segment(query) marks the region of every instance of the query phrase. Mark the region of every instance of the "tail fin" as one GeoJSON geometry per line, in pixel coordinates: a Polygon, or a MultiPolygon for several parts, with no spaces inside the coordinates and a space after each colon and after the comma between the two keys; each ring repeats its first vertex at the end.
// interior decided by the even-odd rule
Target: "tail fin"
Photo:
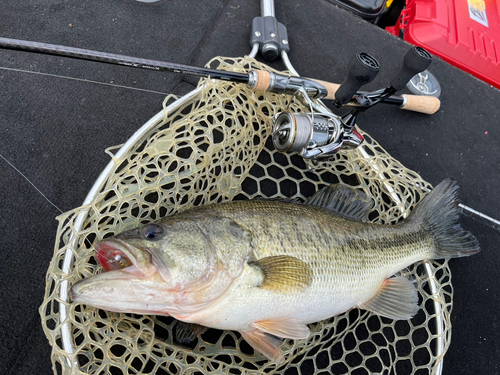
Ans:
{"type": "Polygon", "coordinates": [[[458,199],[458,185],[455,180],[449,178],[444,180],[433,189],[417,206],[409,218],[409,220],[419,223],[434,236],[436,243],[436,253],[434,258],[439,259],[469,256],[478,253],[480,250],[478,241],[471,233],[462,229],[458,223],[458,219],[461,212],[458,199]]]}

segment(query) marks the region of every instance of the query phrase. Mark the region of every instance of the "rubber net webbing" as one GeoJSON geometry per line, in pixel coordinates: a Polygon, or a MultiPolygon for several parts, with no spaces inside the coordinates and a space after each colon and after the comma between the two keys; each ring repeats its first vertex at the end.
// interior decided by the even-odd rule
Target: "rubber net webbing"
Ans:
{"type": "MultiPolygon", "coordinates": [[[[431,187],[416,173],[404,167],[367,134],[362,148],[351,150],[343,149],[331,160],[314,165],[297,156],[276,153],[269,138],[273,114],[287,108],[295,112],[310,111],[295,100],[282,95],[253,93],[243,86],[220,81],[200,80],[200,93],[171,112],[165,113],[123,157],[113,156],[113,169],[91,202],[60,216],[53,258],[47,273],[45,298],[40,310],[43,328],[52,347],[52,359],[55,374],[247,374],[275,373],[295,375],[352,374],[432,373],[437,367],[449,344],[451,332],[452,288],[450,270],[446,261],[416,264],[402,272],[416,281],[421,309],[411,321],[393,321],[356,309],[310,326],[312,334],[306,341],[284,340],[281,349],[286,360],[279,367],[255,351],[235,332],[224,332],[211,329],[190,343],[180,344],[177,338],[186,327],[172,318],[114,313],[68,302],[67,289],[77,281],[103,271],[94,257],[94,244],[100,239],[194,206],[236,199],[271,198],[306,198],[322,187],[332,183],[346,184],[364,191],[377,202],[369,216],[370,221],[390,224],[400,221],[431,187]],[[63,332],[69,332],[69,348],[63,332]]],[[[226,70],[245,72],[254,69],[273,70],[249,58],[218,58],[211,60],[210,66],[226,70]]],[[[168,97],[164,108],[176,98],[168,97]]]]}

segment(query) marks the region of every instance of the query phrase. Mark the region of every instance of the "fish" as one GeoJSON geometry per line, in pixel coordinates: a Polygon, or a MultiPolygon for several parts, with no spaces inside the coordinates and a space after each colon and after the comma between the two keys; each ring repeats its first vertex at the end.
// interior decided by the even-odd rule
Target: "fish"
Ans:
{"type": "Polygon", "coordinates": [[[419,261],[470,256],[481,251],[477,239],[459,225],[458,183],[452,179],[445,179],[417,204],[407,218],[392,226],[365,221],[374,203],[361,191],[342,185],[331,185],[320,190],[304,202],[265,200],[235,201],[196,207],[103,240],[96,244],[96,257],[106,272],[81,280],[72,286],[71,297],[73,302],[115,312],[164,315],[202,327],[238,331],[253,348],[273,361],[280,362],[283,358],[279,348],[283,338],[301,340],[310,336],[309,324],[330,318],[354,308],[360,308],[390,319],[409,320],[419,311],[417,290],[411,280],[396,273],[419,261]]]}

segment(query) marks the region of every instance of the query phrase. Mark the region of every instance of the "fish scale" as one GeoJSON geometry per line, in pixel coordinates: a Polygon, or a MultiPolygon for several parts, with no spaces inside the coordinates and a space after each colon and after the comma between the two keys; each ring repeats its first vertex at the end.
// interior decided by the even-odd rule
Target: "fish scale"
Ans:
{"type": "Polygon", "coordinates": [[[350,265],[357,273],[368,267],[380,269],[382,265],[393,264],[396,269],[390,275],[400,270],[399,263],[408,263],[408,256],[418,260],[433,256],[433,241],[430,235],[417,226],[399,225],[389,226],[356,222],[316,207],[272,201],[243,201],[213,206],[209,206],[205,209],[221,216],[229,217],[251,233],[258,234],[253,241],[255,246],[254,252],[257,259],[280,254],[284,254],[296,257],[310,263],[319,261],[331,267],[314,267],[315,271],[334,274],[339,269],[331,266],[341,264],[350,265]],[[348,256],[351,262],[345,262],[348,256]]]}

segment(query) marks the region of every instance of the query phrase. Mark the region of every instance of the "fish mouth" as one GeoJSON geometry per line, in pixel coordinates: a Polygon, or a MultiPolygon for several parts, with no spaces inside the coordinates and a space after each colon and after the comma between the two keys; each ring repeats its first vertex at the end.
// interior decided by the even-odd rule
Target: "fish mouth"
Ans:
{"type": "Polygon", "coordinates": [[[70,299],[74,302],[110,311],[126,313],[170,315],[179,314],[187,314],[197,311],[210,304],[228,288],[233,279],[221,264],[216,263],[212,266],[207,268],[206,274],[197,280],[185,283],[174,280],[168,265],[168,261],[157,255],[153,249],[138,247],[116,238],[100,241],[95,248],[97,259],[106,272],[81,280],[73,285],[70,291],[70,299]]]}
{"type": "Polygon", "coordinates": [[[170,315],[165,311],[172,308],[171,298],[165,276],[166,270],[159,271],[153,262],[150,249],[137,247],[115,238],[101,241],[95,247],[97,259],[105,271],[92,277],[81,280],[72,286],[69,296],[74,303],[79,303],[115,312],[128,312],[142,314],[148,314],[152,313],[166,315],[170,315]]]}
{"type": "Polygon", "coordinates": [[[138,248],[118,239],[100,241],[96,246],[95,250],[97,259],[106,272],[117,270],[123,270],[126,272],[134,274],[138,276],[151,276],[157,271],[157,267],[153,264],[151,252],[146,248],[138,248]]]}

